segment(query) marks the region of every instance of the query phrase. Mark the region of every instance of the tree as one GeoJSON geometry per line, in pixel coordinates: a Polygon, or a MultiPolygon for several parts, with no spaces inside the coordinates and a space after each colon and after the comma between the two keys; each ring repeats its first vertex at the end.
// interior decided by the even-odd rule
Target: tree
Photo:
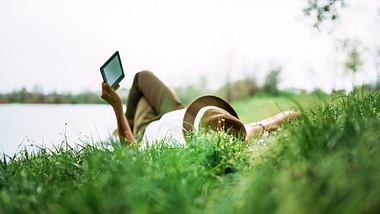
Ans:
{"type": "Polygon", "coordinates": [[[264,91],[275,94],[275,96],[278,92],[279,77],[281,72],[282,68],[280,65],[279,67],[273,68],[270,71],[266,76],[265,78],[265,82],[263,87],[264,91]]]}
{"type": "Polygon", "coordinates": [[[313,27],[317,28],[319,29],[322,23],[326,21],[336,21],[339,17],[339,9],[346,7],[346,0],[308,0],[308,6],[304,8],[303,13],[307,16],[313,19],[313,27]]]}
{"type": "Polygon", "coordinates": [[[352,83],[352,87],[354,87],[354,81],[355,75],[363,64],[363,60],[362,60],[357,46],[353,46],[350,50],[349,48],[347,59],[345,63],[344,62],[344,66],[346,70],[351,72],[352,83]]]}

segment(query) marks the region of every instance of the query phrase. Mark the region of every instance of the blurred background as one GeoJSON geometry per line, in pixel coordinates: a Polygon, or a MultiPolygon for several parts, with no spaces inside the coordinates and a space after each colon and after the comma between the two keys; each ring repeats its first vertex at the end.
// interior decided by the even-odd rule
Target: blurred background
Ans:
{"type": "MultiPolygon", "coordinates": [[[[120,91],[125,101],[135,72],[146,69],[152,71],[179,95],[184,103],[188,103],[197,96],[208,93],[219,95],[232,102],[265,95],[276,96],[286,93],[298,94],[317,93],[323,94],[341,90],[348,91],[355,87],[379,88],[380,68],[380,2],[376,0],[286,0],[282,1],[268,0],[162,0],[158,1],[148,0],[133,1],[125,0],[61,0],[15,0],[2,2],[0,9],[0,104],[0,126],[1,146],[4,151],[15,151],[20,143],[31,142],[48,143],[72,136],[76,139],[80,133],[98,139],[110,133],[115,127],[111,109],[106,106],[77,106],[35,105],[40,104],[98,104],[105,103],[99,98],[101,78],[99,68],[117,49],[120,53],[126,75],[120,91]]],[[[263,114],[246,119],[260,119],[263,114]]],[[[243,106],[240,111],[245,111],[243,106]]]]}

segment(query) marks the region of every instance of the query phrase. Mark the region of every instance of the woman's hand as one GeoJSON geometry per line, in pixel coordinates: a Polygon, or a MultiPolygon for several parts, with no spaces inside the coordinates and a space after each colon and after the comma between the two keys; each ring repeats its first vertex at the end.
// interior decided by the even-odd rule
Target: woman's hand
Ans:
{"type": "Polygon", "coordinates": [[[120,96],[116,93],[116,91],[119,87],[119,85],[117,85],[116,90],[112,89],[108,83],[103,82],[102,85],[102,92],[101,97],[110,104],[113,108],[116,116],[118,131],[119,137],[121,142],[125,144],[132,144],[136,141],[135,140],[134,136],[131,130],[126,117],[124,113],[123,114],[122,103],[120,96]]]}
{"type": "Polygon", "coordinates": [[[108,83],[104,82],[102,84],[102,91],[101,98],[105,100],[107,102],[114,108],[118,107],[122,107],[122,102],[120,97],[116,92],[116,90],[121,86],[117,85],[115,90],[112,88],[111,87],[108,83]]]}

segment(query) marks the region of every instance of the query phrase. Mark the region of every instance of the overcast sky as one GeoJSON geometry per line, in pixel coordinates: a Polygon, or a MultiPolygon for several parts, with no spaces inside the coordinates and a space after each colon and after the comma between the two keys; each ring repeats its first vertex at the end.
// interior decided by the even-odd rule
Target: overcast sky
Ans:
{"type": "MultiPolygon", "coordinates": [[[[141,0],[137,1],[119,0],[13,0],[0,2],[0,92],[6,92],[24,87],[31,89],[36,85],[41,86],[46,93],[54,90],[76,92],[84,90],[99,90],[101,79],[99,68],[115,51],[119,50],[127,77],[122,81],[123,87],[129,87],[135,73],[143,69],[152,70],[171,87],[194,83],[202,76],[208,78],[210,88],[222,85],[229,71],[233,79],[239,79],[249,75],[254,76],[261,81],[270,67],[281,65],[283,69],[281,76],[281,87],[292,87],[308,89],[318,87],[328,90],[335,84],[334,74],[338,71],[337,88],[346,88],[350,87],[350,78],[345,78],[341,65],[343,54],[336,54],[332,37],[325,32],[319,33],[311,27],[302,12],[307,0],[161,0],[141,0]]],[[[376,78],[374,58],[375,47],[380,47],[380,23],[377,14],[380,10],[378,0],[353,0],[348,2],[350,7],[342,11],[341,23],[334,34],[336,38],[350,38],[357,42],[362,49],[365,64],[356,82],[368,82],[376,78]]]]}

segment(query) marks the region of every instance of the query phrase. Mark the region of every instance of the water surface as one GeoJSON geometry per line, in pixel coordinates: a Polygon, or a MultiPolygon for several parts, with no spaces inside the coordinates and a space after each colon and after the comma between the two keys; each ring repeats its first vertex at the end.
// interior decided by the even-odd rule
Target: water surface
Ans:
{"type": "Polygon", "coordinates": [[[86,143],[94,143],[108,138],[116,127],[116,122],[112,108],[108,105],[78,105],[62,104],[58,105],[50,104],[7,104],[5,105],[0,105],[0,152],[11,155],[18,151],[23,147],[31,144],[40,145],[45,145],[51,148],[53,145],[59,145],[66,140],[71,145],[86,143]]]}

